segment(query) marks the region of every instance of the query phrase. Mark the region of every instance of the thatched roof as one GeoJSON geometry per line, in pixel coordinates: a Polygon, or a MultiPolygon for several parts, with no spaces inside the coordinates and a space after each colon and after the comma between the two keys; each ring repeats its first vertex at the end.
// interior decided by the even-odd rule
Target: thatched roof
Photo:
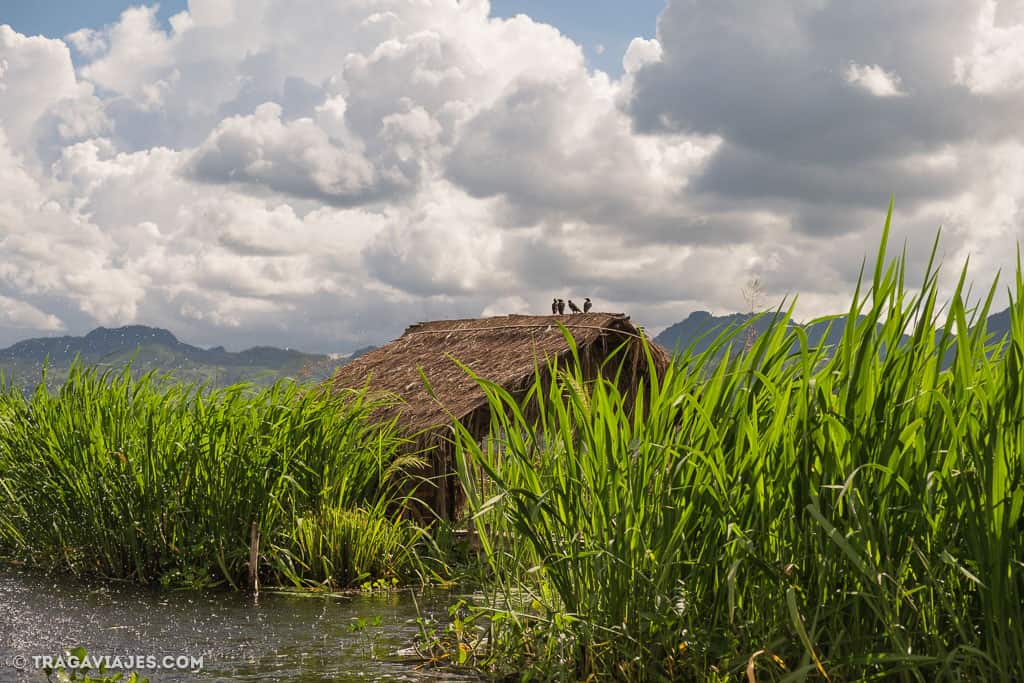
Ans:
{"type": "MultiPolygon", "coordinates": [[[[399,429],[411,438],[417,451],[427,456],[428,465],[422,475],[430,488],[410,488],[415,497],[410,513],[423,520],[432,516],[454,520],[462,495],[455,474],[449,427],[453,415],[478,439],[487,436],[491,415],[484,393],[456,360],[483,378],[499,384],[517,396],[534,382],[537,369],[547,381],[549,362],[556,361],[562,367],[570,360],[571,350],[559,324],[570,330],[576,343],[585,381],[601,375],[617,376],[630,407],[640,379],[650,374],[640,332],[624,314],[591,313],[557,316],[529,316],[515,315],[478,319],[436,321],[414,324],[398,339],[341,367],[331,381],[333,390],[369,386],[370,392],[400,398],[379,409],[378,416],[383,419],[397,418],[399,429]],[[427,377],[436,399],[429,394],[422,378],[427,377]],[[615,351],[619,351],[607,369],[603,365],[615,351]]],[[[648,344],[659,375],[669,365],[669,355],[660,346],[648,344]]]]}
{"type": "MultiPolygon", "coordinates": [[[[647,373],[640,340],[642,334],[625,315],[611,312],[555,316],[535,316],[513,315],[479,319],[449,320],[417,323],[408,328],[400,338],[341,367],[332,380],[335,389],[360,387],[369,380],[370,390],[387,392],[403,399],[404,404],[390,408],[388,417],[400,414],[399,423],[407,433],[450,423],[446,409],[460,419],[486,405],[485,397],[472,378],[453,361],[458,360],[479,375],[514,392],[532,383],[537,364],[543,369],[550,359],[568,359],[570,352],[559,323],[572,333],[584,364],[590,359],[598,364],[623,343],[633,342],[629,352],[642,375],[647,373]],[[443,407],[427,393],[420,371],[426,376],[443,407]]],[[[668,364],[668,356],[659,346],[649,343],[660,370],[668,364]]]]}

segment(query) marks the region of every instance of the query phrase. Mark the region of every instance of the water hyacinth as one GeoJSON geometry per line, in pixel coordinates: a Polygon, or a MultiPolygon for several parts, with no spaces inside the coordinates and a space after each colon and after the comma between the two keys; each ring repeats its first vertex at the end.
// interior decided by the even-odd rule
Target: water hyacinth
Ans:
{"type": "Polygon", "coordinates": [[[964,304],[964,277],[940,316],[934,254],[918,294],[905,288],[905,259],[885,260],[888,221],[869,288],[854,295],[842,340],[835,349],[811,348],[800,327],[787,328],[788,311],[745,350],[745,327],[722,334],[704,354],[684,353],[664,377],[645,388],[634,412],[628,413],[613,381],[585,382],[573,364],[556,369],[554,382],[537,381],[525,398],[514,398],[500,386],[478,379],[492,406],[491,436],[480,445],[466,429],[458,429],[458,465],[477,532],[495,581],[484,665],[499,671],[528,671],[545,678],[732,680],[1014,680],[1024,678],[1023,452],[1024,441],[1024,289],[1019,266],[1011,303],[1012,333],[1007,339],[988,339],[984,326],[995,287],[981,305],[969,311],[964,304]],[[527,420],[526,402],[540,415],[527,420]]]}

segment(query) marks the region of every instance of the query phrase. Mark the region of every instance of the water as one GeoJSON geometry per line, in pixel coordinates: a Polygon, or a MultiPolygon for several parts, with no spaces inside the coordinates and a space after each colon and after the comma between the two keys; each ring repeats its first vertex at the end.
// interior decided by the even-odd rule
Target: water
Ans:
{"type": "Polygon", "coordinates": [[[417,667],[420,662],[405,652],[419,632],[417,615],[444,624],[448,621],[447,608],[457,597],[441,591],[413,596],[407,592],[376,595],[310,596],[264,592],[256,602],[243,594],[224,592],[167,592],[120,584],[89,584],[8,567],[0,567],[0,682],[45,681],[47,676],[33,665],[32,656],[58,656],[72,647],[84,646],[91,655],[121,656],[123,662],[131,655],[156,658],[159,666],[165,656],[202,658],[202,669],[140,670],[153,682],[200,681],[413,681],[470,680],[453,672],[417,667]],[[367,623],[362,631],[352,630],[359,618],[367,623]],[[380,626],[370,623],[379,615],[380,626]]]}

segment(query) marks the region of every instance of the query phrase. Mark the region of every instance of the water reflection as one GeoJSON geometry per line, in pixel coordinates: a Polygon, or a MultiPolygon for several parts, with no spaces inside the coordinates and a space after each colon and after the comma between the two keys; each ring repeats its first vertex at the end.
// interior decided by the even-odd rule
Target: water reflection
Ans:
{"type": "Polygon", "coordinates": [[[167,592],[120,584],[87,584],[9,567],[0,567],[0,681],[44,681],[46,675],[32,666],[32,656],[57,655],[72,647],[85,646],[91,655],[162,657],[203,657],[202,671],[164,670],[142,672],[153,681],[247,681],[468,680],[451,672],[416,669],[416,662],[399,653],[410,646],[418,632],[416,602],[421,616],[445,623],[448,618],[447,607],[457,599],[451,593],[435,592],[417,595],[415,603],[410,593],[344,596],[308,596],[264,592],[256,603],[245,595],[222,592],[167,592]],[[18,657],[27,658],[27,670],[14,669],[18,657]],[[364,628],[358,630],[359,619],[364,620],[364,628]]]}

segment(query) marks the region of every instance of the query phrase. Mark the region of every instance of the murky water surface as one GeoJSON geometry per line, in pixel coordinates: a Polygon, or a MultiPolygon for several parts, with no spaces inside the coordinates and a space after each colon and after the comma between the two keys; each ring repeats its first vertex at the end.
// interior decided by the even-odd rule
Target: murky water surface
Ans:
{"type": "Polygon", "coordinates": [[[32,657],[57,656],[71,648],[83,645],[91,655],[156,657],[159,665],[166,656],[202,658],[202,670],[141,670],[152,681],[412,681],[473,680],[450,672],[419,668],[417,660],[401,652],[411,646],[418,632],[417,615],[444,624],[448,621],[447,607],[458,599],[450,593],[438,592],[413,595],[405,592],[386,595],[306,596],[264,592],[256,602],[242,594],[222,592],[167,592],[120,584],[87,584],[0,565],[0,681],[46,681],[46,675],[34,666],[32,657]],[[362,630],[352,628],[361,618],[366,624],[362,630]],[[380,625],[371,624],[379,615],[380,625]]]}

